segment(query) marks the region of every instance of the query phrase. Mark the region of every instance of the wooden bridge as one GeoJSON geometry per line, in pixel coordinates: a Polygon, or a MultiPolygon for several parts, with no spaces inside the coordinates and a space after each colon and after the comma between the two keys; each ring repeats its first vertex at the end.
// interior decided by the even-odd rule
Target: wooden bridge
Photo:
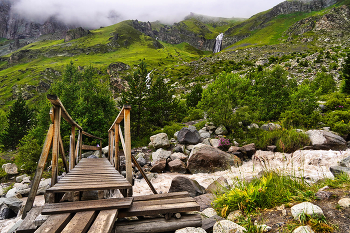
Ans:
{"type": "Polygon", "coordinates": [[[173,231],[179,228],[192,226],[197,227],[202,225],[201,217],[197,214],[187,214],[191,211],[199,211],[200,207],[187,192],[158,194],[138,163],[131,153],[130,116],[131,106],[124,106],[109,130],[109,143],[108,158],[86,158],[82,158],[82,150],[97,150],[102,157],[102,139],[86,132],[72,119],[57,96],[48,95],[48,99],[53,105],[50,111],[50,115],[52,123],[49,128],[34,178],[31,187],[30,193],[23,211],[22,217],[23,221],[16,232],[65,232],[69,233],[88,232],[94,233],[117,232],[160,232],[173,231]],[[51,186],[46,192],[46,204],[42,207],[33,207],[33,205],[43,171],[49,155],[52,147],[52,158],[51,163],[52,169],[51,186]],[[132,161],[138,169],[154,194],[134,197],[132,195],[132,161]],[[119,190],[123,197],[115,198],[81,201],[82,192],[92,190],[119,190]],[[65,154],[60,132],[61,116],[72,126],[70,138],[68,161],[65,154]],[[125,157],[126,165],[126,178],[120,174],[119,142],[121,142],[125,157]],[[100,140],[100,147],[83,145],[82,135],[100,140]],[[58,181],[58,156],[61,155],[66,175],[58,181]],[[78,195],[78,201],[64,202],[62,198],[69,193],[78,195]],[[40,215],[45,220],[40,227],[35,225],[35,219],[40,215]],[[129,217],[138,217],[138,221],[116,221],[129,217]],[[125,141],[120,124],[124,120],[124,129],[125,141]],[[78,130],[78,137],[75,143],[76,130],[78,130]],[[142,216],[154,216],[146,218],[142,216]],[[159,214],[164,216],[159,218],[159,214]]]}

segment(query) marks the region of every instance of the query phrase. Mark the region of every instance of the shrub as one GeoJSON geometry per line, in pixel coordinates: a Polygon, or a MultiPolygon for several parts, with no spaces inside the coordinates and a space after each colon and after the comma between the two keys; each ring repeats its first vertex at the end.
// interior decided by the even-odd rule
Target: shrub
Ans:
{"type": "Polygon", "coordinates": [[[186,99],[186,103],[188,107],[192,107],[195,108],[200,100],[202,99],[202,94],[203,90],[201,85],[200,84],[196,84],[188,95],[186,99]]]}
{"type": "Polygon", "coordinates": [[[20,170],[22,170],[26,173],[31,173],[35,172],[41,153],[42,149],[41,143],[39,143],[37,139],[36,139],[33,135],[29,134],[23,138],[20,142],[18,152],[18,154],[15,159],[16,161],[17,166],[18,164],[20,170]]]}
{"type": "Polygon", "coordinates": [[[187,113],[187,116],[181,121],[186,122],[196,120],[202,119],[204,116],[204,111],[202,109],[190,108],[187,113]]]}
{"type": "Polygon", "coordinates": [[[342,85],[341,90],[343,93],[350,94],[350,53],[348,53],[343,65],[342,72],[343,83],[342,85]]]}
{"type": "Polygon", "coordinates": [[[317,74],[314,80],[310,83],[310,87],[312,91],[316,92],[317,91],[322,95],[331,93],[335,91],[336,91],[337,87],[336,88],[336,83],[331,74],[328,74],[324,72],[320,72],[322,73],[317,73],[317,74]]]}

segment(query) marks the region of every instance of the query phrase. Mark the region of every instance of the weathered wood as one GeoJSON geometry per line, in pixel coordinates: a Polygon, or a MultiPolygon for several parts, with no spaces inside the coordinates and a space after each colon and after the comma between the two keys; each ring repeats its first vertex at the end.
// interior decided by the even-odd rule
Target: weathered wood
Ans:
{"type": "Polygon", "coordinates": [[[77,165],[79,161],[79,156],[80,144],[81,132],[79,129],[78,134],[77,143],[75,149],[75,159],[77,165]]]}
{"type": "Polygon", "coordinates": [[[68,213],[65,214],[53,215],[48,218],[44,223],[44,224],[39,227],[35,232],[36,233],[57,233],[61,232],[66,225],[71,219],[72,218],[72,214],[68,213]]]}
{"type": "Polygon", "coordinates": [[[67,174],[69,171],[69,169],[65,154],[62,140],[61,135],[59,135],[59,143],[60,153],[62,157],[63,164],[66,172],[67,174]]]}
{"type": "Polygon", "coordinates": [[[145,173],[144,172],[142,168],[137,161],[135,157],[131,154],[131,155],[134,165],[136,165],[136,166],[140,172],[150,188],[154,194],[157,194],[157,192],[152,184],[149,180],[145,173]]]}
{"type": "Polygon", "coordinates": [[[100,148],[96,146],[84,145],[82,145],[82,150],[96,150],[94,151],[99,150],[100,150],[100,148]]]}
{"type": "Polygon", "coordinates": [[[100,151],[99,155],[100,159],[102,156],[102,151],[103,145],[102,144],[102,140],[100,140],[100,146],[99,153],[100,151]]]}
{"type": "Polygon", "coordinates": [[[54,129],[54,125],[52,123],[49,128],[41,154],[35,174],[27,201],[23,211],[22,218],[23,219],[25,218],[28,211],[32,208],[37,192],[40,182],[49,153],[51,147],[54,129]]]}
{"type": "Polygon", "coordinates": [[[80,139],[79,137],[80,142],[79,143],[80,147],[79,148],[79,162],[82,158],[82,145],[83,141],[82,136],[83,138],[82,130],[79,131],[80,139]]]}
{"type": "Polygon", "coordinates": [[[126,181],[127,182],[120,182],[113,184],[104,184],[102,183],[98,185],[87,185],[81,184],[83,185],[77,185],[73,187],[71,186],[67,186],[61,187],[63,186],[57,187],[55,186],[48,189],[47,190],[46,192],[51,193],[61,192],[80,191],[99,190],[119,189],[128,189],[132,188],[131,184],[130,183],[126,181]]]}
{"type": "Polygon", "coordinates": [[[108,131],[110,131],[114,128],[115,124],[120,124],[120,123],[124,118],[124,110],[126,109],[130,110],[131,108],[131,106],[129,105],[124,105],[122,109],[119,113],[117,117],[112,125],[108,131]]]}
{"type": "Polygon", "coordinates": [[[70,125],[74,125],[75,126],[79,129],[82,130],[82,127],[77,124],[71,117],[66,110],[61,102],[57,96],[53,95],[47,95],[48,100],[55,106],[62,108],[62,116],[70,125]]]}
{"type": "Polygon", "coordinates": [[[52,124],[54,123],[54,109],[53,111],[54,107],[52,106],[51,106],[49,114],[50,115],[50,119],[52,124]]]}
{"type": "Polygon", "coordinates": [[[202,224],[202,220],[200,215],[196,214],[197,215],[186,215],[179,219],[173,218],[169,220],[162,218],[148,219],[136,221],[120,222],[116,222],[115,226],[114,233],[124,233],[131,232],[146,233],[153,232],[151,233],[162,232],[173,232],[179,229],[189,227],[200,227],[202,224]]]}
{"type": "Polygon", "coordinates": [[[89,137],[101,140],[104,140],[102,138],[98,137],[84,131],[82,131],[82,134],[89,137]]]}
{"type": "Polygon", "coordinates": [[[52,186],[57,182],[58,170],[58,166],[59,146],[59,142],[60,128],[61,112],[61,108],[57,106],[54,109],[54,129],[53,140],[52,157],[52,161],[51,168],[52,166],[51,179],[51,186],[52,186]]]}
{"type": "Polygon", "coordinates": [[[111,158],[110,156],[109,161],[113,166],[114,158],[115,155],[114,154],[114,150],[115,144],[114,146],[115,141],[114,138],[115,136],[114,131],[111,131],[111,158]]]}
{"type": "Polygon", "coordinates": [[[75,167],[76,163],[75,156],[75,126],[72,126],[71,131],[70,140],[71,138],[70,145],[70,162],[69,160],[70,164],[70,170],[71,170],[75,167]]]}
{"type": "Polygon", "coordinates": [[[41,212],[41,210],[44,208],[41,206],[39,207],[34,207],[30,210],[25,218],[21,224],[17,229],[16,232],[21,233],[31,233],[35,231],[36,229],[36,225],[35,227],[34,221],[36,218],[41,212]]]}
{"type": "Polygon", "coordinates": [[[115,124],[115,130],[114,128],[115,136],[115,141],[114,145],[115,143],[115,147],[114,150],[115,148],[114,155],[115,155],[114,160],[114,165],[116,170],[120,172],[120,166],[119,149],[119,124],[115,124]]]}
{"type": "Polygon", "coordinates": [[[93,224],[90,228],[88,232],[89,233],[111,233],[111,232],[113,228],[118,211],[119,210],[113,209],[109,210],[102,210],[98,215],[93,224]]]}
{"type": "Polygon", "coordinates": [[[134,202],[144,201],[155,200],[166,199],[179,198],[190,197],[189,193],[185,191],[186,192],[176,192],[172,193],[154,194],[141,196],[137,196],[133,197],[134,202]]]}
{"type": "Polygon", "coordinates": [[[91,225],[91,224],[94,220],[96,216],[96,212],[94,211],[88,211],[84,212],[80,212],[76,213],[69,223],[66,226],[62,231],[61,233],[83,233],[87,232],[87,231],[91,225]]]}

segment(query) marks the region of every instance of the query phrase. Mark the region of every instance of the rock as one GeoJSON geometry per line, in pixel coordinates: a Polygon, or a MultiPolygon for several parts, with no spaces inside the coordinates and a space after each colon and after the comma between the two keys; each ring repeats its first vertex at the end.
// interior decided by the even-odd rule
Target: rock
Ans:
{"type": "Polygon", "coordinates": [[[44,195],[47,189],[50,188],[51,184],[51,179],[42,179],[39,184],[38,191],[37,190],[37,195],[44,195]]]}
{"type": "Polygon", "coordinates": [[[198,227],[199,228],[191,227],[187,227],[185,228],[179,229],[174,232],[177,233],[205,233],[207,232],[203,229],[198,227]]]}
{"type": "Polygon", "coordinates": [[[227,220],[234,221],[238,219],[238,218],[242,216],[242,212],[240,210],[236,210],[234,211],[229,213],[228,217],[227,215],[227,220]]]}
{"type": "Polygon", "coordinates": [[[18,174],[18,169],[16,164],[8,163],[2,165],[2,169],[8,174],[10,175],[14,175],[18,174]]]}
{"type": "MultiPolygon", "coordinates": [[[[96,152],[94,152],[95,153],[87,157],[87,158],[89,158],[89,159],[95,159],[99,157],[95,155],[96,152]]],[[[98,151],[97,151],[98,152],[98,151]]]]}
{"type": "Polygon", "coordinates": [[[215,130],[215,134],[218,135],[224,135],[228,134],[228,132],[226,128],[224,128],[226,127],[222,125],[220,126],[215,130]]]}
{"type": "Polygon", "coordinates": [[[247,128],[250,129],[259,129],[259,126],[255,123],[250,124],[247,128]]]}
{"type": "Polygon", "coordinates": [[[183,176],[177,176],[172,180],[170,190],[169,188],[169,193],[174,192],[178,192],[187,191],[190,195],[192,197],[198,196],[203,194],[205,193],[205,189],[196,181],[183,176]]]}
{"type": "Polygon", "coordinates": [[[292,233],[314,233],[314,232],[311,227],[307,225],[308,226],[300,226],[293,231],[292,233]]]}
{"type": "Polygon", "coordinates": [[[155,135],[154,135],[150,137],[151,142],[153,146],[155,149],[162,148],[168,148],[170,146],[170,142],[166,133],[160,133],[155,135]]]}
{"type": "Polygon", "coordinates": [[[179,145],[175,146],[175,147],[173,151],[179,153],[183,153],[184,151],[184,146],[182,145],[179,145]]]}
{"type": "Polygon", "coordinates": [[[171,161],[168,163],[169,169],[172,172],[183,173],[184,175],[187,171],[185,163],[179,159],[174,159],[176,160],[171,161]]]}
{"type": "Polygon", "coordinates": [[[82,154],[82,158],[87,158],[95,153],[93,152],[95,151],[90,151],[86,152],[82,154]]]}
{"type": "Polygon", "coordinates": [[[147,162],[144,156],[146,156],[142,153],[139,153],[136,160],[137,160],[137,161],[141,167],[142,167],[147,164],[147,162]]]}
{"type": "Polygon", "coordinates": [[[208,193],[194,197],[195,201],[200,205],[200,211],[202,211],[207,208],[211,207],[211,205],[212,201],[216,198],[215,197],[214,195],[210,193],[208,193]]]}
{"type": "Polygon", "coordinates": [[[85,36],[91,33],[90,31],[82,28],[83,27],[77,27],[79,28],[72,29],[67,31],[67,33],[64,41],[67,42],[71,40],[77,39],[85,36]]]}
{"type": "Polygon", "coordinates": [[[180,131],[178,131],[174,133],[174,138],[177,139],[179,132],[180,131]]]}
{"type": "Polygon", "coordinates": [[[165,170],[167,162],[165,161],[167,160],[162,160],[155,162],[150,171],[150,172],[157,173],[161,173],[165,170]]]}
{"type": "Polygon", "coordinates": [[[180,144],[195,144],[199,143],[201,138],[199,133],[197,130],[191,129],[184,127],[179,132],[177,136],[177,139],[180,144]]]}
{"type": "Polygon", "coordinates": [[[194,145],[187,145],[186,148],[187,150],[192,151],[192,150],[194,147],[194,145]]]}
{"type": "Polygon", "coordinates": [[[350,206],[350,198],[343,198],[338,201],[339,206],[343,207],[344,208],[349,208],[350,206]]]}
{"type": "Polygon", "coordinates": [[[217,215],[216,211],[212,208],[207,208],[201,212],[201,215],[203,215],[202,218],[209,218],[217,215]]]}
{"type": "Polygon", "coordinates": [[[310,136],[308,137],[310,138],[313,149],[320,149],[327,150],[331,149],[336,150],[344,150],[347,148],[346,141],[341,137],[331,132],[323,130],[309,130],[305,133],[310,136]]]}
{"type": "Polygon", "coordinates": [[[5,196],[6,198],[15,197],[20,198],[22,197],[21,194],[20,195],[17,191],[17,188],[13,187],[15,188],[13,188],[9,190],[8,191],[5,196]]]}
{"type": "Polygon", "coordinates": [[[243,227],[229,220],[221,220],[216,223],[213,228],[213,233],[230,233],[228,232],[242,233],[246,232],[246,229],[243,227]]]}
{"type": "Polygon", "coordinates": [[[17,214],[8,207],[5,203],[1,203],[0,206],[0,220],[9,219],[17,216],[17,214]]]}
{"type": "Polygon", "coordinates": [[[188,156],[182,153],[174,153],[172,154],[171,154],[170,158],[173,160],[179,159],[183,161],[187,160],[188,156]]]}
{"type": "Polygon", "coordinates": [[[90,190],[88,191],[83,191],[82,194],[81,201],[94,200],[98,200],[99,198],[99,194],[97,190],[90,190]]]}
{"type": "Polygon", "coordinates": [[[219,146],[219,139],[210,139],[210,144],[213,146],[211,147],[218,148],[219,146]]]}
{"type": "Polygon", "coordinates": [[[187,169],[192,173],[206,173],[211,172],[222,171],[228,169],[232,166],[239,166],[243,163],[238,157],[222,151],[216,148],[203,144],[198,144],[193,149],[187,162],[187,169]]]}
{"type": "Polygon", "coordinates": [[[19,176],[16,177],[16,183],[21,183],[25,177],[28,177],[28,175],[26,174],[19,176]]]}
{"type": "Polygon", "coordinates": [[[298,204],[291,207],[291,212],[294,218],[297,220],[299,219],[300,214],[304,213],[308,215],[323,215],[323,212],[321,208],[316,205],[313,204],[309,202],[305,202],[298,204]]]}
{"type": "Polygon", "coordinates": [[[148,179],[148,180],[152,181],[150,180],[155,179],[158,177],[157,173],[150,173],[146,174],[146,175],[148,179]]]}
{"type": "Polygon", "coordinates": [[[343,167],[350,167],[350,156],[349,156],[345,158],[339,162],[339,165],[343,167]]]}
{"type": "Polygon", "coordinates": [[[204,130],[199,130],[200,137],[204,139],[209,138],[210,138],[210,133],[208,131],[204,130]]]}
{"type": "Polygon", "coordinates": [[[15,197],[11,197],[9,198],[0,198],[0,204],[4,203],[5,204],[14,212],[17,214],[21,208],[23,204],[23,201],[15,197]]]}
{"type": "Polygon", "coordinates": [[[275,152],[277,147],[274,145],[270,145],[272,146],[267,146],[267,151],[275,152]]]}
{"type": "Polygon", "coordinates": [[[161,160],[165,160],[169,158],[171,154],[171,151],[167,151],[161,148],[157,150],[158,151],[152,153],[152,165],[156,162],[161,160]]]}
{"type": "Polygon", "coordinates": [[[323,200],[329,199],[331,197],[332,193],[324,191],[317,191],[319,192],[315,193],[315,196],[320,199],[323,200]]]}
{"type": "Polygon", "coordinates": [[[282,127],[278,124],[270,123],[266,124],[264,124],[259,128],[266,131],[271,131],[276,130],[281,128],[282,127]]]}
{"type": "Polygon", "coordinates": [[[108,154],[109,146],[104,147],[102,148],[102,152],[104,155],[108,154]]]}
{"type": "Polygon", "coordinates": [[[332,166],[334,167],[330,167],[330,169],[331,173],[335,176],[337,176],[343,173],[348,173],[346,174],[350,175],[350,168],[346,167],[336,166],[332,166]]]}
{"type": "Polygon", "coordinates": [[[236,146],[231,146],[228,150],[227,152],[229,153],[240,152],[241,152],[241,148],[236,146]]]}
{"type": "Polygon", "coordinates": [[[211,146],[210,140],[211,139],[207,138],[203,140],[202,143],[203,144],[210,146],[211,146]]]}
{"type": "Polygon", "coordinates": [[[244,146],[242,146],[243,151],[245,151],[247,156],[249,157],[247,158],[250,158],[254,155],[256,151],[255,145],[256,144],[252,143],[244,146]]]}
{"type": "Polygon", "coordinates": [[[15,183],[14,188],[16,188],[16,191],[14,191],[18,194],[21,194],[21,196],[28,196],[30,191],[29,185],[27,184],[19,183],[15,183]]]}
{"type": "Polygon", "coordinates": [[[263,225],[257,225],[257,228],[261,230],[263,232],[267,232],[272,230],[273,229],[269,226],[265,224],[261,224],[263,225]]]}
{"type": "Polygon", "coordinates": [[[229,185],[226,178],[222,177],[219,177],[217,180],[212,183],[206,188],[206,192],[209,193],[215,194],[219,194],[223,193],[228,189],[229,185]]]}

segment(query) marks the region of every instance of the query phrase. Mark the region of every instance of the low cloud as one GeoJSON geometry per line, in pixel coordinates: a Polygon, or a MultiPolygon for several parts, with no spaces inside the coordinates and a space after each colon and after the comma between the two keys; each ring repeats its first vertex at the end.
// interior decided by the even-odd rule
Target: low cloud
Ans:
{"type": "Polygon", "coordinates": [[[263,1],[259,0],[225,0],[220,2],[215,0],[179,0],[175,1],[153,0],[146,1],[142,0],[116,1],[117,0],[92,0],[88,1],[84,0],[17,0],[13,6],[13,11],[30,20],[42,22],[53,16],[62,21],[69,24],[77,24],[91,28],[96,28],[113,24],[124,20],[133,19],[137,19],[141,21],[154,21],[159,20],[166,23],[171,23],[180,21],[191,12],[211,16],[232,18],[230,17],[243,18],[247,18],[259,12],[267,10],[283,1],[280,0],[263,1]]]}

